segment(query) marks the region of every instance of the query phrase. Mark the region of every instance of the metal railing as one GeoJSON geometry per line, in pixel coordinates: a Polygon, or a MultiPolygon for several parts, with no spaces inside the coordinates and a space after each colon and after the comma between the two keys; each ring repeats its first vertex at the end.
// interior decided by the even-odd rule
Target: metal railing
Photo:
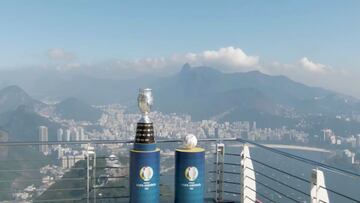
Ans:
{"type": "MultiPolygon", "coordinates": [[[[251,141],[235,138],[229,139],[200,139],[198,144],[206,149],[206,184],[205,200],[211,202],[343,202],[360,202],[360,195],[357,191],[360,186],[360,175],[355,172],[332,166],[310,158],[306,158],[310,152],[303,152],[288,150],[279,150],[251,141]],[[251,156],[243,156],[244,146],[249,146],[251,156]],[[319,194],[325,190],[329,200],[324,201],[319,194]],[[323,172],[325,183],[319,184],[320,176],[323,172]],[[251,191],[256,194],[255,199],[245,191],[251,191]],[[245,160],[251,161],[253,167],[246,166],[245,160]],[[254,182],[256,187],[247,184],[245,180],[254,182]],[[245,170],[252,172],[255,176],[246,175],[245,170]]],[[[55,141],[43,142],[12,142],[0,143],[0,146],[7,146],[9,151],[7,159],[0,160],[0,202],[19,202],[23,201],[38,202],[129,202],[128,173],[129,151],[132,147],[132,140],[93,140],[91,141],[81,141],[59,142],[55,141]],[[39,151],[38,145],[48,145],[53,151],[60,148],[68,150],[68,154],[55,152],[48,156],[43,156],[39,151]],[[21,152],[32,152],[28,156],[21,152]],[[15,153],[17,149],[21,154],[15,153]],[[73,153],[75,150],[78,154],[73,153]]],[[[173,202],[174,186],[174,149],[181,144],[182,140],[157,140],[158,147],[162,150],[160,188],[162,202],[173,202]]]]}

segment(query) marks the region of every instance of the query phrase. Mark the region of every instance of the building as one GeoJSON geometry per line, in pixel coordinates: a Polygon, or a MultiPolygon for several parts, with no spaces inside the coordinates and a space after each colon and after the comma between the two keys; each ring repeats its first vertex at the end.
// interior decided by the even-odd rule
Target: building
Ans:
{"type": "Polygon", "coordinates": [[[80,141],[83,141],[88,140],[88,139],[86,135],[83,127],[79,127],[78,130],[80,137],[80,141]]]}
{"type": "Polygon", "coordinates": [[[253,122],[252,131],[256,131],[257,127],[256,126],[256,121],[253,122]]]}
{"type": "Polygon", "coordinates": [[[216,127],[214,131],[214,134],[215,138],[220,138],[219,133],[219,127],[216,127]]]}
{"type": "Polygon", "coordinates": [[[360,134],[358,134],[356,138],[357,147],[360,148],[360,134]]]}
{"type": "Polygon", "coordinates": [[[78,161],[83,160],[84,160],[84,156],[83,154],[79,154],[75,155],[70,154],[66,156],[64,156],[60,159],[61,161],[61,167],[64,169],[69,169],[73,167],[78,161]]]}
{"type": "MultiPolygon", "coordinates": [[[[0,146],[0,160],[6,159],[8,155],[8,147],[6,146],[0,146]]],[[[0,130],[0,142],[7,142],[8,140],[8,134],[4,131],[0,130]]]]}
{"type": "Polygon", "coordinates": [[[78,128],[73,128],[71,132],[71,141],[80,141],[80,137],[79,132],[77,129],[78,128]]]}
{"type": "Polygon", "coordinates": [[[248,133],[248,137],[247,138],[251,141],[255,141],[256,139],[256,131],[252,131],[248,133]]]}
{"type": "Polygon", "coordinates": [[[65,134],[65,141],[69,142],[71,137],[71,133],[70,129],[66,129],[65,134]]]}
{"type": "Polygon", "coordinates": [[[58,155],[58,159],[62,159],[64,151],[63,150],[62,146],[60,145],[58,145],[57,148],[58,155]]]}
{"type": "MultiPolygon", "coordinates": [[[[40,131],[38,131],[39,141],[42,142],[48,142],[48,128],[45,126],[40,126],[38,130],[40,131]]],[[[47,145],[39,145],[39,151],[45,155],[45,156],[50,155],[49,146],[47,145]]]]}
{"type": "Polygon", "coordinates": [[[323,132],[323,142],[332,144],[336,144],[336,136],[334,132],[330,129],[324,129],[323,132]]]}
{"type": "Polygon", "coordinates": [[[64,133],[63,129],[59,128],[57,131],[57,141],[61,141],[60,142],[63,140],[63,135],[64,133]]]}

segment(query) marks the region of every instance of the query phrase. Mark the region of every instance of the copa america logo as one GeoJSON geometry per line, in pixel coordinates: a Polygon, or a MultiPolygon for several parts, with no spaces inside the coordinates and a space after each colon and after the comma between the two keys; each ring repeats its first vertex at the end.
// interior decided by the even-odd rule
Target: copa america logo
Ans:
{"type": "Polygon", "coordinates": [[[145,166],[141,168],[139,174],[140,178],[144,181],[148,181],[152,179],[150,178],[152,178],[154,173],[152,168],[149,166],[145,166]]]}
{"type": "Polygon", "coordinates": [[[196,167],[192,166],[188,167],[185,170],[185,177],[190,181],[195,181],[197,178],[199,174],[198,173],[198,169],[196,167]]]}

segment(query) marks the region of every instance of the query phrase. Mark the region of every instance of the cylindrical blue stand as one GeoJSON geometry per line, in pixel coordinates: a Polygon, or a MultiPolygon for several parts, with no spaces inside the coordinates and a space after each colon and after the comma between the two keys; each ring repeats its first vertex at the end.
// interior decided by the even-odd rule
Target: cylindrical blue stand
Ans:
{"type": "Polygon", "coordinates": [[[130,203],[159,203],[160,189],[159,190],[160,176],[160,150],[156,149],[152,151],[144,151],[134,150],[138,147],[134,147],[134,149],[130,151],[130,186],[130,203]]]}
{"type": "Polygon", "coordinates": [[[175,203],[202,203],[204,200],[204,190],[205,168],[205,152],[203,148],[196,148],[190,149],[176,149],[175,156],[175,203]]]}

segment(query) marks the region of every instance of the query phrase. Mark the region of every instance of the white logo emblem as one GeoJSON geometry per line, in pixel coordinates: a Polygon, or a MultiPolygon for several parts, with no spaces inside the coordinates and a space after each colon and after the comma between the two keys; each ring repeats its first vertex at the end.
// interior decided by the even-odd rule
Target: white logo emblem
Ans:
{"type": "Polygon", "coordinates": [[[190,181],[195,181],[197,179],[198,175],[198,169],[195,167],[187,167],[185,171],[185,177],[190,181]]]}
{"type": "Polygon", "coordinates": [[[143,181],[147,181],[151,180],[151,179],[153,176],[153,169],[149,166],[145,166],[140,169],[140,174],[139,172],[140,177],[143,181]]]}

